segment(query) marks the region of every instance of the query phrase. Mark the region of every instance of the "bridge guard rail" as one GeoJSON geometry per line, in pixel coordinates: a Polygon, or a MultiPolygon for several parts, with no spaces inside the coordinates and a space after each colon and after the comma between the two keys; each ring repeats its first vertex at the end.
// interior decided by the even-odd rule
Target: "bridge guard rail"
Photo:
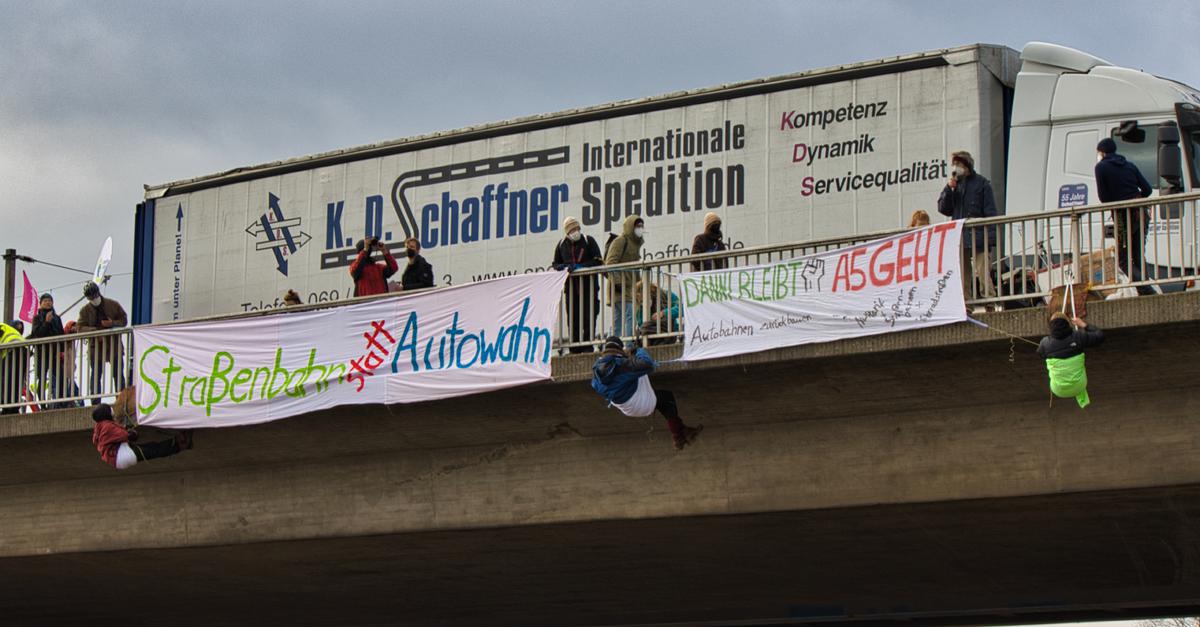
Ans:
{"type": "MultiPolygon", "coordinates": [[[[965,291],[968,308],[1040,306],[1053,288],[1070,283],[1083,283],[1105,296],[1130,296],[1139,291],[1174,291],[1193,286],[1200,277],[1200,226],[1196,214],[1200,192],[1030,214],[968,220],[963,233],[964,276],[970,277],[965,291]]],[[[905,231],[899,229],[856,235],[574,270],[562,295],[555,346],[567,352],[594,352],[609,333],[646,345],[681,341],[684,329],[678,274],[696,270],[753,266],[852,246],[905,231]]],[[[17,342],[0,346],[0,411],[6,413],[75,407],[88,401],[113,396],[133,379],[132,331],[125,328],[17,342]]],[[[205,318],[215,320],[274,314],[280,309],[205,318]]],[[[329,308],[349,301],[290,307],[287,311],[329,308]]]]}

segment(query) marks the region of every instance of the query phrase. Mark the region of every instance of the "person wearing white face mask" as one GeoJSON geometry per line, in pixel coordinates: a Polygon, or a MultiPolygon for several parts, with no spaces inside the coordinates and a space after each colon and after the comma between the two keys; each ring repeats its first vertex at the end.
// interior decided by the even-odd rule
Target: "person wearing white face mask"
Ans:
{"type": "MultiPolygon", "coordinates": [[[[108,393],[115,394],[125,387],[126,376],[123,366],[123,350],[119,336],[111,336],[88,340],[89,370],[89,393],[93,394],[92,405],[98,404],[104,375],[104,366],[106,362],[110,365],[114,386],[108,393]]],[[[124,327],[128,325],[127,314],[123,308],[117,301],[103,297],[98,286],[92,281],[85,286],[84,293],[87,303],[80,308],[77,324],[77,329],[80,333],[124,327]]]]}
{"type": "MultiPolygon", "coordinates": [[[[594,339],[595,319],[599,309],[598,287],[599,275],[574,276],[567,281],[565,289],[568,296],[566,302],[570,327],[570,339],[572,343],[586,342],[594,339]]],[[[598,243],[593,237],[582,235],[580,222],[573,217],[566,217],[563,228],[566,235],[555,248],[552,266],[555,270],[573,272],[580,269],[602,265],[603,261],[598,243]]],[[[593,352],[592,346],[573,346],[568,349],[570,353],[593,352]]]]}
{"type": "MultiPolygon", "coordinates": [[[[938,200],[938,212],[955,220],[959,219],[992,217],[998,214],[990,181],[975,172],[975,162],[969,152],[959,151],[950,155],[953,171],[938,200]]],[[[964,296],[968,300],[972,299],[971,284],[974,279],[980,282],[983,298],[993,298],[997,296],[993,275],[992,254],[997,243],[996,230],[994,226],[983,228],[975,227],[964,231],[962,243],[963,257],[964,296]],[[970,262],[971,274],[966,272],[970,262]]]]}
{"type": "MultiPolygon", "coordinates": [[[[634,334],[634,304],[639,298],[635,288],[639,275],[638,270],[622,270],[608,273],[609,285],[609,295],[613,313],[613,336],[630,337],[634,334]]],[[[644,242],[644,220],[638,215],[628,215],[623,223],[622,234],[611,241],[605,255],[604,264],[609,265],[641,261],[641,248],[644,242]]]]}

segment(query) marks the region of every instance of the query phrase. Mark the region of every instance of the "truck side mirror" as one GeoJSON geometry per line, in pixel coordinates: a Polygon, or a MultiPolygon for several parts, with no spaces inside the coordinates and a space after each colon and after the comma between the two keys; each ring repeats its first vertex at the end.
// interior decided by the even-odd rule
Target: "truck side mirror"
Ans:
{"type": "Polygon", "coordinates": [[[1136,120],[1131,120],[1120,123],[1116,131],[1116,135],[1124,141],[1128,143],[1140,143],[1144,142],[1146,138],[1146,134],[1145,130],[1141,128],[1136,120]]]}
{"type": "Polygon", "coordinates": [[[1162,193],[1181,193],[1183,176],[1180,147],[1179,149],[1180,136],[1178,127],[1173,123],[1168,122],[1158,128],[1158,169],[1160,177],[1166,181],[1167,185],[1166,189],[1161,190],[1162,193]]]}

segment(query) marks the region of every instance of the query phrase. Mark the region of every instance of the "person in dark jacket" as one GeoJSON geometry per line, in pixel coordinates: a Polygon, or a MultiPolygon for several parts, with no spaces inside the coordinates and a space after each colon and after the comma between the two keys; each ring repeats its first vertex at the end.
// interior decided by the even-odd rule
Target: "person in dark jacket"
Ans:
{"type": "MultiPolygon", "coordinates": [[[[566,284],[568,314],[570,327],[570,342],[575,343],[593,341],[595,320],[599,310],[599,275],[594,275],[571,277],[566,284]]],[[[555,270],[573,272],[580,269],[604,265],[599,246],[594,237],[582,235],[580,222],[573,217],[567,217],[563,226],[566,236],[555,248],[552,266],[555,270]]],[[[573,346],[568,349],[570,353],[593,352],[593,346],[573,346]]]]}
{"type": "MultiPolygon", "coordinates": [[[[59,357],[64,348],[62,342],[35,345],[34,350],[38,392],[45,401],[64,395],[63,370],[59,357]]],[[[51,294],[45,293],[39,298],[39,307],[33,320],[29,339],[57,337],[65,334],[62,320],[54,310],[54,302],[51,294]]]]}
{"type": "Polygon", "coordinates": [[[359,241],[356,246],[358,253],[349,270],[355,284],[354,297],[387,294],[388,290],[387,280],[398,270],[398,265],[387,246],[376,238],[372,237],[359,241]],[[381,253],[380,257],[373,256],[376,251],[381,253]]]}
{"type": "MultiPolygon", "coordinates": [[[[1097,144],[1098,161],[1095,167],[1097,194],[1101,203],[1133,200],[1150,196],[1153,190],[1136,165],[1116,153],[1116,142],[1110,138],[1105,138],[1097,144]]],[[[1114,210],[1114,233],[1117,249],[1117,262],[1123,273],[1133,281],[1143,280],[1143,249],[1145,237],[1146,211],[1142,208],[1114,210]]],[[[1138,286],[1138,294],[1153,294],[1154,290],[1147,286],[1138,286]]]]}
{"type": "Polygon", "coordinates": [[[1086,407],[1090,402],[1087,392],[1087,382],[1083,349],[1101,344],[1104,339],[1104,334],[1099,328],[1091,327],[1079,317],[1072,319],[1063,313],[1055,313],[1051,318],[1049,324],[1049,335],[1041,340],[1037,353],[1045,359],[1050,380],[1050,387],[1054,395],[1063,398],[1075,398],[1080,408],[1086,407]]]}
{"type": "MultiPolygon", "coordinates": [[[[107,336],[88,340],[89,379],[90,383],[89,393],[97,395],[102,393],[101,387],[104,377],[104,366],[107,361],[111,369],[114,385],[111,394],[125,388],[126,374],[123,367],[123,347],[120,336],[107,336]]],[[[103,297],[98,285],[91,281],[85,286],[84,295],[87,301],[80,309],[78,319],[78,329],[80,333],[124,327],[128,324],[127,313],[117,301],[103,297]]],[[[92,401],[93,406],[99,403],[99,396],[93,396],[92,401]]]]}
{"type": "Polygon", "coordinates": [[[413,237],[405,241],[405,252],[408,259],[408,263],[403,273],[401,285],[404,291],[434,287],[434,273],[432,265],[426,261],[424,257],[420,255],[420,244],[417,238],[413,237]]]}
{"type": "MultiPolygon", "coordinates": [[[[984,218],[998,215],[994,195],[990,181],[975,171],[975,162],[969,152],[959,151],[951,154],[952,173],[938,200],[938,212],[954,220],[972,218],[984,218]]],[[[971,299],[971,277],[980,281],[984,298],[994,298],[996,293],[992,272],[992,252],[997,244],[995,226],[986,228],[973,228],[966,232],[962,241],[963,257],[964,294],[966,299],[971,299]],[[972,274],[967,274],[968,262],[972,274]]]]}
{"type": "MultiPolygon", "coordinates": [[[[722,223],[720,218],[715,212],[708,212],[704,218],[704,231],[694,237],[691,253],[695,255],[723,251],[727,250],[721,230],[722,223]]],[[[728,267],[728,259],[722,258],[691,263],[691,268],[693,272],[719,269],[724,269],[728,267]]]]}
{"type": "Polygon", "coordinates": [[[114,421],[112,407],[107,404],[100,404],[93,409],[92,416],[95,423],[92,440],[101,456],[101,460],[119,470],[127,469],[141,462],[173,455],[192,448],[192,437],[190,431],[184,431],[172,438],[150,443],[137,443],[138,435],[135,430],[128,430],[114,421]]]}
{"type": "Polygon", "coordinates": [[[606,339],[602,355],[593,365],[592,388],[626,415],[633,417],[648,417],[657,409],[665,417],[676,451],[693,442],[704,426],[689,427],[681,421],[674,395],[670,391],[653,389],[648,376],[658,365],[644,348],[638,348],[632,355],[625,350],[622,340],[615,335],[606,339]]]}

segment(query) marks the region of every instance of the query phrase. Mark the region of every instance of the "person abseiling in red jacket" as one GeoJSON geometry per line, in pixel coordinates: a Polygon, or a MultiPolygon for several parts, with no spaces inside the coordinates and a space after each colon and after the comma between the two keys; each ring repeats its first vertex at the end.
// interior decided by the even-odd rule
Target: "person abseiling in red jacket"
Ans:
{"type": "Polygon", "coordinates": [[[190,430],[181,432],[173,438],[151,443],[136,443],[138,432],[126,429],[114,421],[112,407],[106,403],[95,407],[92,414],[95,425],[92,439],[103,461],[119,470],[127,469],[138,463],[152,459],[170,456],[192,448],[192,439],[190,430]]]}
{"type": "Polygon", "coordinates": [[[352,263],[349,270],[355,284],[354,296],[365,296],[388,293],[387,279],[396,273],[398,269],[398,265],[387,246],[374,237],[370,237],[357,243],[358,255],[352,263]],[[376,257],[373,251],[380,251],[383,257],[376,257]]]}
{"type": "Polygon", "coordinates": [[[611,336],[605,341],[603,354],[593,365],[592,388],[626,415],[633,417],[648,417],[657,409],[665,417],[676,451],[693,442],[704,426],[690,427],[684,424],[679,416],[675,396],[667,390],[653,390],[648,375],[656,369],[658,365],[644,348],[639,348],[631,354],[625,350],[622,340],[616,336],[611,336]]]}

